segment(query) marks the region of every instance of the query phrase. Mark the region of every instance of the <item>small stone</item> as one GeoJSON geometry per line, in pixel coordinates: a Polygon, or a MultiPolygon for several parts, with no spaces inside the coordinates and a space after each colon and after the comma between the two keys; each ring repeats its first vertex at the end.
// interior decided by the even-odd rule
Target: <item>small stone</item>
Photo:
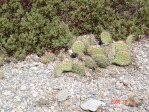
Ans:
{"type": "Polygon", "coordinates": [[[37,97],[38,96],[38,92],[34,91],[32,91],[32,93],[33,97],[37,97]]]}
{"type": "Polygon", "coordinates": [[[66,100],[70,95],[70,94],[69,90],[65,89],[63,90],[62,90],[56,95],[57,101],[61,102],[66,100]]]}
{"type": "Polygon", "coordinates": [[[21,86],[20,90],[23,90],[21,91],[26,90],[26,86],[24,85],[22,86],[21,86]]]}
{"type": "Polygon", "coordinates": [[[96,111],[99,107],[100,106],[105,106],[107,104],[103,102],[95,99],[92,99],[92,98],[88,100],[82,104],[81,103],[81,107],[83,110],[96,111]]]}
{"type": "Polygon", "coordinates": [[[0,112],[5,112],[5,110],[3,109],[1,109],[0,112]]]}
{"type": "Polygon", "coordinates": [[[149,48],[149,45],[147,44],[146,44],[143,46],[149,48]]]}
{"type": "Polygon", "coordinates": [[[10,95],[11,93],[11,91],[6,90],[6,92],[5,90],[3,94],[6,96],[10,95]]]}

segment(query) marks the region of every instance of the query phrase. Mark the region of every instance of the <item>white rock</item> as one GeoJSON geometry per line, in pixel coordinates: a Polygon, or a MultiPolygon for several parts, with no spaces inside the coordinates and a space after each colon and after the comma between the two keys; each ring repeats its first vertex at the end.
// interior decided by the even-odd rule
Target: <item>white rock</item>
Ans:
{"type": "Polygon", "coordinates": [[[105,106],[107,104],[103,102],[95,99],[92,99],[92,98],[88,100],[82,104],[81,103],[81,108],[84,110],[96,111],[99,107],[100,106],[105,106]]]}
{"type": "Polygon", "coordinates": [[[26,86],[24,85],[22,86],[21,86],[20,90],[23,90],[21,91],[26,90],[26,86]]]}
{"type": "Polygon", "coordinates": [[[11,91],[6,90],[6,92],[5,90],[3,94],[6,96],[10,95],[11,93],[11,91]]]}
{"type": "Polygon", "coordinates": [[[62,90],[56,95],[57,101],[61,102],[66,100],[70,95],[70,94],[69,90],[65,89],[63,90],[62,90]]]}
{"type": "Polygon", "coordinates": [[[38,96],[38,92],[37,92],[33,90],[32,93],[33,97],[37,97],[38,96]]]}

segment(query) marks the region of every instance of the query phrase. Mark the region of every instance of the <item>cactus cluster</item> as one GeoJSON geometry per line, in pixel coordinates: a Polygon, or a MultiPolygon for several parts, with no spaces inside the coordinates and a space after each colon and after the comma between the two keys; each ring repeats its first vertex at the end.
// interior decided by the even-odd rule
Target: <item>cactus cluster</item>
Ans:
{"type": "Polygon", "coordinates": [[[57,64],[54,69],[54,73],[57,77],[58,76],[64,72],[71,72],[76,73],[81,75],[85,75],[85,65],[80,61],[73,62],[71,59],[64,59],[62,62],[62,63],[57,64]]]}
{"type": "Polygon", "coordinates": [[[109,32],[105,31],[104,30],[101,34],[101,39],[103,44],[104,44],[103,46],[97,45],[95,43],[93,34],[87,37],[79,36],[76,40],[72,46],[72,54],[77,54],[75,58],[76,60],[76,61],[68,59],[65,59],[59,64],[55,67],[55,73],[56,75],[60,75],[63,72],[67,71],[76,73],[81,75],[85,75],[85,68],[93,69],[93,70],[97,68],[98,67],[105,68],[111,64],[115,64],[121,66],[125,66],[131,64],[131,56],[129,51],[128,50],[128,45],[126,44],[122,41],[120,41],[112,43],[111,36],[109,32]],[[109,44],[106,44],[107,43],[109,44]]]}

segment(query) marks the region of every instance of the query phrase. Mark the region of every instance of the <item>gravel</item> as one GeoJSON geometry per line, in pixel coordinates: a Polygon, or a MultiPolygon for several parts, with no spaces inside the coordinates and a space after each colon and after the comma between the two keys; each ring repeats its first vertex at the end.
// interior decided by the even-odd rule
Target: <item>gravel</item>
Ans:
{"type": "Polygon", "coordinates": [[[126,67],[120,67],[113,65],[110,66],[105,69],[100,68],[95,71],[87,70],[87,74],[85,77],[72,73],[64,73],[59,77],[55,77],[53,73],[53,69],[55,64],[59,62],[58,60],[52,62],[45,65],[39,62],[39,58],[35,55],[31,55],[27,57],[25,61],[14,63],[13,62],[7,63],[2,66],[3,71],[5,75],[3,79],[0,79],[0,112],[82,112],[86,111],[79,107],[86,101],[90,99],[95,99],[101,101],[106,105],[102,106],[99,106],[97,112],[128,112],[132,111],[137,112],[145,112],[149,111],[149,40],[141,40],[141,41],[133,43],[131,50],[133,59],[133,64],[126,67]],[[131,101],[130,98],[134,96],[134,106],[130,105],[131,101]],[[57,101],[57,95],[60,96],[60,102],[57,101]],[[64,90],[68,90],[70,92],[60,92],[64,90]],[[62,94],[66,93],[66,95],[62,94]]]}

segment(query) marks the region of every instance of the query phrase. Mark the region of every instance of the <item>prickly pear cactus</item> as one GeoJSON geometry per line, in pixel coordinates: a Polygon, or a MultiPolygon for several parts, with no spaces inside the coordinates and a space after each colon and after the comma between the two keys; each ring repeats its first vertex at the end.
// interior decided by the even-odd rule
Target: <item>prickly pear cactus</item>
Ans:
{"type": "Polygon", "coordinates": [[[105,56],[108,57],[108,58],[112,64],[115,54],[115,51],[116,53],[114,46],[113,48],[112,44],[108,44],[110,45],[108,46],[103,47],[105,52],[105,56]]]}
{"type": "Polygon", "coordinates": [[[104,49],[101,47],[93,46],[89,46],[87,49],[87,53],[92,56],[93,55],[100,54],[104,54],[104,49]]]}
{"type": "Polygon", "coordinates": [[[71,71],[72,69],[73,63],[71,59],[65,59],[62,61],[62,65],[63,71],[71,71]]]}
{"type": "Polygon", "coordinates": [[[45,56],[41,56],[40,61],[41,63],[45,64],[49,62],[48,58],[45,56]]]}
{"type": "Polygon", "coordinates": [[[112,43],[112,44],[116,51],[128,51],[128,45],[126,44],[122,41],[117,41],[119,42],[112,43]]]}
{"type": "Polygon", "coordinates": [[[113,63],[117,65],[124,66],[131,64],[131,56],[129,52],[125,51],[120,51],[116,52],[116,53],[113,63]]]}
{"type": "Polygon", "coordinates": [[[110,65],[110,61],[105,55],[101,55],[97,54],[92,56],[95,61],[99,67],[105,68],[110,65]]]}
{"type": "Polygon", "coordinates": [[[59,64],[55,65],[54,70],[54,75],[56,76],[60,76],[63,72],[63,66],[60,62],[59,64]]]}
{"type": "Polygon", "coordinates": [[[133,39],[134,38],[133,35],[129,35],[126,40],[126,44],[129,46],[131,46],[133,39]]]}
{"type": "Polygon", "coordinates": [[[4,74],[3,70],[0,69],[0,79],[4,78],[4,74]]]}
{"type": "Polygon", "coordinates": [[[49,62],[55,61],[54,60],[56,56],[54,55],[56,54],[50,53],[46,53],[45,55],[47,58],[49,62]]]}
{"type": "Polygon", "coordinates": [[[0,66],[2,66],[4,62],[5,56],[4,54],[0,52],[0,66]]]}
{"type": "Polygon", "coordinates": [[[41,56],[40,61],[41,62],[44,64],[46,64],[46,63],[54,61],[55,57],[55,54],[51,53],[45,53],[45,55],[41,56]]]}
{"type": "Polygon", "coordinates": [[[76,62],[74,62],[72,68],[72,72],[83,76],[85,75],[85,65],[80,61],[76,62]]]}
{"type": "Polygon", "coordinates": [[[0,66],[2,66],[3,65],[4,57],[0,56],[0,66]]]}
{"type": "Polygon", "coordinates": [[[96,63],[92,58],[88,56],[84,56],[83,58],[82,56],[83,63],[84,61],[85,66],[91,69],[96,69],[97,68],[97,64],[96,63]]]}
{"type": "Polygon", "coordinates": [[[77,54],[85,52],[85,46],[83,42],[81,41],[75,41],[73,45],[72,46],[72,52],[75,54],[77,54]]]}
{"type": "Polygon", "coordinates": [[[98,43],[95,37],[95,35],[91,34],[90,34],[88,38],[88,39],[90,43],[90,45],[98,45],[98,43]]]}
{"type": "Polygon", "coordinates": [[[112,43],[112,39],[110,33],[107,31],[103,31],[100,36],[101,36],[101,40],[103,44],[112,43]]]}

